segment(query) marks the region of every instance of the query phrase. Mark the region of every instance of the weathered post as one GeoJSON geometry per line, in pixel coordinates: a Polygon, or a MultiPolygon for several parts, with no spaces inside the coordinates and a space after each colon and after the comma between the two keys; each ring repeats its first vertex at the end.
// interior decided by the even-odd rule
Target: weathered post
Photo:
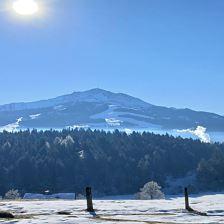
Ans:
{"type": "Polygon", "coordinates": [[[86,192],[87,206],[87,211],[90,212],[94,212],[92,200],[92,194],[91,187],[86,187],[86,192]]]}
{"type": "Polygon", "coordinates": [[[199,215],[203,216],[207,216],[207,213],[202,212],[198,211],[195,210],[190,207],[189,202],[188,188],[186,188],[184,189],[185,197],[185,209],[189,212],[199,215]]]}
{"type": "Polygon", "coordinates": [[[188,190],[187,188],[184,189],[185,197],[185,209],[188,210],[190,209],[189,203],[189,199],[188,190]]]}

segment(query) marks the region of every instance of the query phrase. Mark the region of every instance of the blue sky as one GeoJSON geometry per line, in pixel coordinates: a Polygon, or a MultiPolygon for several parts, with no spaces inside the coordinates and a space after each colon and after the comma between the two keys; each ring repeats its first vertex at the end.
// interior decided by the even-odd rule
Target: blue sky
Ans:
{"type": "Polygon", "coordinates": [[[36,0],[41,6],[41,14],[25,19],[17,15],[9,7],[13,0],[1,0],[0,9],[0,104],[21,101],[30,101],[49,98],[72,92],[85,90],[97,87],[116,92],[123,92],[143,99],[153,104],[200,110],[211,111],[224,114],[224,108],[222,96],[224,96],[224,40],[224,0],[218,0],[36,0]]]}

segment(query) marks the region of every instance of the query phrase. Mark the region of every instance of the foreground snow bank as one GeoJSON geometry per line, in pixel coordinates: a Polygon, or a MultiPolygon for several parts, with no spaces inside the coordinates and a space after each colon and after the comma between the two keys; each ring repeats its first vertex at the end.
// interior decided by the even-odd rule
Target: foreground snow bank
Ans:
{"type": "Polygon", "coordinates": [[[217,194],[190,198],[190,202],[192,207],[197,210],[207,212],[208,216],[206,217],[190,214],[184,211],[184,197],[171,197],[167,200],[140,201],[130,200],[98,200],[94,201],[94,206],[96,210],[96,214],[90,214],[85,211],[86,205],[86,200],[66,201],[2,201],[0,205],[1,210],[7,210],[13,212],[13,214],[20,216],[27,217],[11,221],[6,221],[0,220],[1,223],[13,223],[24,224],[28,223],[32,224],[49,223],[53,224],[66,223],[70,224],[75,223],[83,224],[96,223],[104,223],[108,224],[123,223],[133,224],[150,223],[196,223],[224,223],[224,194],[217,194]],[[69,215],[59,215],[57,214],[62,211],[66,211],[69,215]]]}

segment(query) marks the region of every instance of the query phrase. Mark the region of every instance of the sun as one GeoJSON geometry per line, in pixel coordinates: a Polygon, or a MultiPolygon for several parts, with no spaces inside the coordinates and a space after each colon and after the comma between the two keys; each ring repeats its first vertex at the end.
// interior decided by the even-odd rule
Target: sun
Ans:
{"type": "Polygon", "coordinates": [[[17,13],[21,15],[32,15],[38,12],[39,8],[38,5],[35,0],[16,0],[14,1],[12,6],[16,13],[17,13]]]}

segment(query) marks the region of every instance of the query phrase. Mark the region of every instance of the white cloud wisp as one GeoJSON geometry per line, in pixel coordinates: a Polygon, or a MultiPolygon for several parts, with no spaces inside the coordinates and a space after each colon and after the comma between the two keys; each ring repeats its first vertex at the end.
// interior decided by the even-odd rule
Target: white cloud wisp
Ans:
{"type": "Polygon", "coordinates": [[[206,129],[207,130],[205,127],[199,126],[195,129],[196,130],[190,129],[177,130],[178,133],[188,133],[198,137],[202,142],[206,143],[210,143],[211,141],[211,139],[208,133],[206,133],[206,129]]]}

